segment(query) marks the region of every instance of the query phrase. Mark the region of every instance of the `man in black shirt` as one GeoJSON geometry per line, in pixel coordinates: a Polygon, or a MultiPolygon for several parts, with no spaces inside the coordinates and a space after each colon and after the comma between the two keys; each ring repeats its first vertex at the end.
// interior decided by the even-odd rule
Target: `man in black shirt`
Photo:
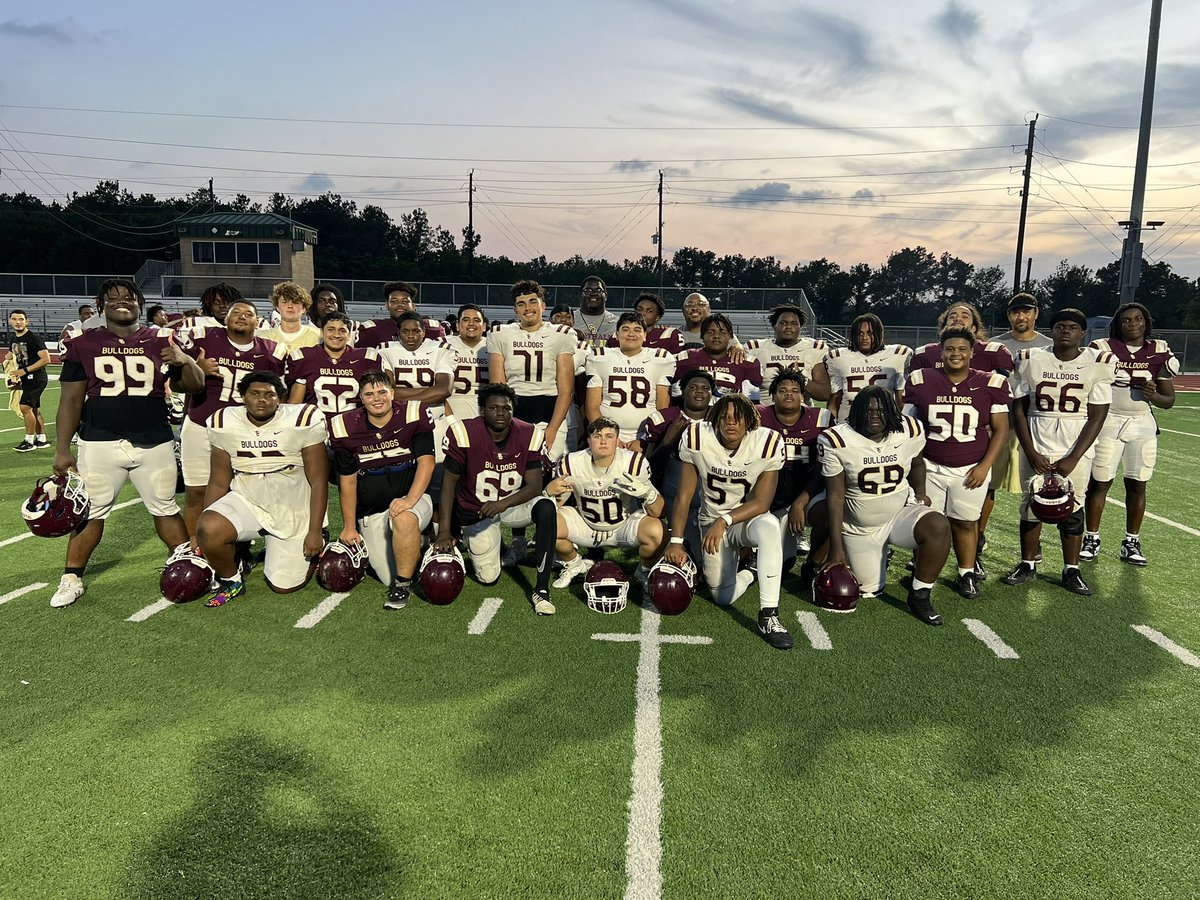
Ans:
{"type": "Polygon", "coordinates": [[[25,438],[14,448],[20,453],[49,447],[44,421],[40,409],[41,396],[48,382],[46,367],[50,361],[49,353],[43,340],[28,328],[28,317],[23,309],[13,309],[8,319],[13,335],[10,347],[14,360],[15,368],[8,380],[10,389],[22,391],[19,406],[25,425],[25,438]]]}

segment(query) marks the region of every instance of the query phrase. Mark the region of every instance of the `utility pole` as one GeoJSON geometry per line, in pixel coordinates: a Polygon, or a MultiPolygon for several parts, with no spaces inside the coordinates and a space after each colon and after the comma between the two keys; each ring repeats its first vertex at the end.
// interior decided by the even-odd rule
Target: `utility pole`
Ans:
{"type": "Polygon", "coordinates": [[[468,257],[468,277],[473,281],[473,274],[475,243],[475,235],[473,227],[473,196],[474,192],[473,177],[473,169],[469,174],[468,203],[468,218],[467,235],[468,257]]]}
{"type": "Polygon", "coordinates": [[[1026,260],[1026,270],[1024,286],[1024,290],[1028,293],[1031,283],[1031,273],[1033,258],[1031,257],[1026,260]]]}
{"type": "Polygon", "coordinates": [[[211,177],[209,180],[209,189],[211,212],[215,212],[216,203],[214,189],[214,182],[211,177]]]}
{"type": "Polygon", "coordinates": [[[657,267],[659,279],[659,292],[662,292],[664,277],[663,254],[663,208],[664,180],[663,171],[659,169],[658,192],[658,225],[655,240],[657,247],[657,267]]]}
{"type": "MultiPolygon", "coordinates": [[[[1136,154],[1133,190],[1129,220],[1119,223],[1128,229],[1122,247],[1119,287],[1119,302],[1123,304],[1131,302],[1140,280],[1142,251],[1141,234],[1154,94],[1162,1],[1152,0],[1148,46],[1138,144],[1136,154]]],[[[1161,223],[1146,223],[1156,225],[1161,223]]]]}
{"type": "Polygon", "coordinates": [[[1023,174],[1023,185],[1021,195],[1022,199],[1017,242],[1014,278],[1014,294],[1021,292],[1021,271],[1029,193],[1036,122],[1039,116],[1035,114],[1029,125],[1028,141],[1025,153],[1025,166],[1023,174]]]}

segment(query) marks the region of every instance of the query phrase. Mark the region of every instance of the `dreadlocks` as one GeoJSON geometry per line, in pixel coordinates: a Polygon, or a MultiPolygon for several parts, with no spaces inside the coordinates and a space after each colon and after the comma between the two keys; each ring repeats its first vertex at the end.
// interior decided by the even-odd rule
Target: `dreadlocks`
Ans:
{"type": "Polygon", "coordinates": [[[893,393],[880,385],[871,385],[859,392],[852,402],[847,421],[856,433],[864,436],[867,432],[867,412],[869,404],[872,399],[877,401],[882,415],[885,435],[902,431],[904,427],[902,416],[893,393]]]}
{"type": "Polygon", "coordinates": [[[728,409],[735,420],[746,422],[747,434],[759,427],[761,423],[760,417],[756,407],[744,394],[731,392],[723,395],[711,408],[706,419],[716,430],[728,409]]]}
{"type": "Polygon", "coordinates": [[[1118,307],[1109,325],[1110,339],[1123,342],[1120,324],[1122,314],[1131,310],[1139,310],[1144,317],[1145,325],[1143,340],[1148,341],[1152,339],[1153,321],[1149,310],[1145,305],[1135,302],[1131,302],[1118,307]]]}

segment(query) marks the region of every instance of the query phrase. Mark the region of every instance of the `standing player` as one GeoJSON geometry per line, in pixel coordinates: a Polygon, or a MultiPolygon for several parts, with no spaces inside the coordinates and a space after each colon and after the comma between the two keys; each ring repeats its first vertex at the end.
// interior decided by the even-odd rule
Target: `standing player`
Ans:
{"type": "MultiPolygon", "coordinates": [[[[634,311],[641,315],[646,331],[644,346],[651,349],[663,349],[675,356],[684,350],[685,346],[683,337],[679,331],[672,327],[659,324],[665,313],[665,305],[657,295],[649,292],[642,292],[635,302],[634,311]]],[[[620,345],[615,334],[608,339],[607,346],[616,348],[620,345]]]]}
{"type": "Polygon", "coordinates": [[[684,327],[680,332],[685,348],[704,345],[702,323],[711,313],[711,307],[706,296],[698,292],[693,292],[685,297],[682,308],[684,327]]]}
{"type": "Polygon", "coordinates": [[[939,367],[922,368],[911,372],[905,389],[906,413],[917,419],[925,428],[926,489],[933,509],[945,514],[949,520],[958,567],[957,587],[963,598],[976,599],[985,573],[978,557],[978,525],[994,462],[1007,446],[1011,398],[1007,380],[1003,374],[981,371],[972,365],[975,336],[969,329],[951,327],[942,331],[938,351],[939,367]]]}
{"type": "Polygon", "coordinates": [[[1074,510],[1066,523],[1059,525],[1064,561],[1062,584],[1070,592],[1088,597],[1092,592],[1082,577],[1078,566],[1085,524],[1083,498],[1091,472],[1097,436],[1101,433],[1112,399],[1112,387],[1116,374],[1116,358],[1110,353],[1080,346],[1088,321],[1079,309],[1068,308],[1057,311],[1051,319],[1052,349],[1026,350],[1019,355],[1012,379],[1014,402],[1012,418],[1021,448],[1021,480],[1025,487],[1021,510],[1021,561],[1003,581],[1013,586],[1035,579],[1042,524],[1030,508],[1034,476],[1052,471],[1071,480],[1076,489],[1074,510]]]}
{"type": "MultiPolygon", "coordinates": [[[[180,333],[180,340],[187,352],[195,358],[205,376],[201,390],[190,396],[187,413],[180,434],[180,457],[185,487],[185,519],[189,534],[194,536],[210,480],[211,449],[208,438],[207,421],[217,410],[241,405],[242,399],[237,392],[237,383],[250,372],[271,372],[282,377],[286,370],[287,351],[283,346],[255,336],[258,320],[256,308],[250,301],[239,299],[230,303],[224,317],[225,324],[216,326],[199,325],[180,333]]],[[[225,292],[215,292],[209,310],[216,312],[225,292]]]]}
{"type": "Polygon", "coordinates": [[[403,401],[418,401],[428,405],[435,418],[441,418],[444,411],[444,402],[450,394],[454,369],[444,341],[427,338],[424,320],[416,312],[405,312],[397,320],[399,340],[388,344],[378,351],[384,370],[392,374],[396,399],[403,401]]]}
{"type": "Polygon", "coordinates": [[[369,372],[380,371],[379,355],[375,350],[350,347],[352,321],[343,313],[334,312],[325,315],[321,330],[322,344],[293,351],[288,363],[288,375],[291,385],[288,402],[293,404],[306,403],[316,405],[328,418],[360,406],[360,377],[369,372]]]}
{"type": "Polygon", "coordinates": [[[420,557],[421,535],[432,519],[433,504],[426,491],[434,470],[434,423],[427,407],[417,401],[395,402],[391,377],[386,372],[376,371],[360,376],[362,408],[335,416],[329,423],[344,526],[338,540],[350,546],[365,541],[369,562],[382,583],[389,586],[384,607],[393,611],[407,607],[412,579],[420,557]]]}
{"type": "MultiPolygon", "coordinates": [[[[326,317],[335,312],[347,315],[344,298],[340,289],[334,285],[326,283],[322,283],[314,286],[311,291],[312,303],[309,313],[312,324],[319,329],[323,328],[326,317]]],[[[352,333],[357,327],[352,325],[352,333]]]]}
{"type": "MultiPolygon", "coordinates": [[[[824,341],[800,337],[805,320],[805,313],[799,306],[789,305],[775,306],[768,317],[774,331],[774,338],[749,340],[745,345],[747,358],[758,362],[762,370],[763,384],[769,386],[782,370],[791,369],[801,372],[807,382],[816,366],[822,362],[830,350],[824,341]]],[[[770,394],[762,398],[762,404],[769,407],[773,401],[770,394]]]]}
{"type": "Polygon", "coordinates": [[[590,351],[604,346],[610,336],[616,332],[618,315],[606,309],[607,291],[605,283],[599,276],[587,276],[581,287],[581,300],[579,314],[579,330],[581,337],[587,344],[590,351]]]}
{"type": "MultiPolygon", "coordinates": [[[[1014,366],[1012,354],[1004,344],[998,341],[989,341],[980,312],[974,304],[958,302],[945,309],[938,318],[937,325],[939,336],[947,329],[964,329],[972,333],[973,343],[970,364],[972,369],[984,372],[997,372],[1007,376],[1014,366]]],[[[941,340],[925,344],[909,360],[909,371],[925,368],[942,368],[941,340]]]]}
{"type": "Polygon", "coordinates": [[[501,573],[501,523],[526,525],[533,520],[538,579],[530,601],[537,615],[552,615],[556,611],[549,594],[553,550],[557,532],[557,515],[554,501],[541,496],[543,489],[542,469],[544,438],[542,427],[513,418],[516,393],[506,384],[490,383],[479,390],[480,417],[464,421],[449,419],[445,451],[445,469],[440,496],[437,540],[434,545],[440,551],[448,551],[454,544],[456,531],[465,538],[477,580],[486,586],[497,582],[501,573]]]}
{"type": "Polygon", "coordinates": [[[174,342],[174,331],[138,325],[144,298],[134,283],[121,279],[104,281],[100,290],[107,312],[105,327],[88,330],[68,343],[64,350],[56,435],[55,475],[63,476],[77,465],[71,451],[71,439],[79,430],[78,468],[91,502],[88,521],[69,537],[64,574],[49,604],[56,608],[70,605],[84,593],[83,572],[102,536],[106,519],[126,479],[132,480],[153,519],[158,536],[171,550],[188,540],[175,498],[177,471],[165,392],[169,377],[178,389],[191,392],[203,384],[203,372],[174,342]]]}
{"type": "Polygon", "coordinates": [[[78,307],[78,314],[79,318],[69,323],[65,326],[60,334],[59,339],[60,344],[64,343],[80,335],[84,331],[85,325],[88,321],[96,316],[96,312],[94,308],[91,304],[83,304],[78,307]]]}
{"type": "Polygon", "coordinates": [[[447,359],[453,366],[450,395],[445,400],[445,413],[462,421],[479,416],[478,391],[481,386],[488,383],[490,360],[484,336],[488,323],[483,311],[478,305],[466,304],[459,308],[457,316],[458,335],[448,337],[445,342],[449,350],[447,359]]]}
{"type": "Polygon", "coordinates": [[[232,304],[244,300],[240,289],[222,282],[211,286],[202,293],[200,300],[201,304],[199,316],[188,316],[186,312],[176,327],[183,329],[191,329],[197,327],[217,328],[224,325],[229,308],[232,304]]]}
{"type": "Polygon", "coordinates": [[[620,348],[597,347],[586,361],[587,391],[585,406],[586,419],[591,423],[603,418],[618,422],[621,448],[638,450],[637,439],[638,429],[650,408],[663,409],[670,405],[670,379],[676,367],[675,358],[665,351],[644,348],[645,329],[639,313],[626,311],[618,318],[616,335],[620,348]]]}
{"type": "Polygon", "coordinates": [[[839,424],[847,422],[849,410],[855,396],[869,385],[879,385],[892,392],[898,408],[902,403],[905,374],[912,351],[906,346],[884,344],[884,327],[878,316],[868,313],[855,318],[850,326],[851,348],[837,348],[829,352],[825,361],[817,366],[812,380],[817,384],[827,384],[830,395],[829,407],[839,424]]]}
{"type": "Polygon", "coordinates": [[[279,322],[272,327],[258,330],[257,336],[285,346],[289,354],[301,349],[316,346],[321,340],[321,332],[317,326],[302,323],[302,317],[309,311],[313,302],[309,292],[294,282],[286,281],[273,286],[270,298],[273,309],[279,316],[279,322]]]}
{"type": "Polygon", "coordinates": [[[577,552],[577,548],[623,547],[637,549],[640,563],[635,576],[644,589],[650,568],[662,553],[666,537],[660,516],[664,508],[663,500],[651,483],[649,466],[643,454],[619,447],[619,426],[614,420],[601,417],[591,422],[588,428],[588,449],[566,454],[559,462],[555,477],[546,488],[546,494],[554,499],[574,495],[576,505],[558,507],[556,553],[565,566],[554,584],[555,588],[567,588],[574,577],[588,572],[592,563],[577,552]]]}
{"type": "Polygon", "coordinates": [[[14,366],[9,381],[9,388],[21,391],[19,411],[25,422],[25,436],[23,441],[14,448],[18,452],[27,452],[50,447],[41,410],[41,397],[48,383],[46,368],[50,362],[49,352],[40,336],[29,329],[27,313],[22,309],[15,309],[10,312],[8,320],[12,333],[10,348],[14,366]]]}
{"type": "Polygon", "coordinates": [[[732,323],[725,314],[717,313],[706,317],[700,327],[704,346],[687,350],[677,357],[675,379],[679,380],[690,371],[701,369],[713,375],[719,393],[736,392],[757,395],[762,384],[762,372],[759,362],[744,358],[736,362],[732,351],[733,331],[732,323]]]}
{"type": "MultiPolygon", "coordinates": [[[[399,320],[405,313],[417,313],[415,301],[417,296],[417,287],[403,280],[385,283],[383,290],[387,309],[389,313],[388,317],[361,323],[358,330],[356,346],[380,348],[399,340],[399,320]]],[[[424,337],[429,340],[438,341],[445,337],[445,331],[441,324],[432,319],[420,317],[424,330],[424,337]]]]}
{"type": "Polygon", "coordinates": [[[945,516],[931,508],[926,491],[926,467],[921,453],[926,443],[924,429],[917,420],[901,414],[892,391],[877,384],[859,391],[850,407],[848,421],[825,431],[818,440],[818,450],[825,479],[829,550],[826,566],[848,564],[859,583],[864,596],[878,595],[886,585],[889,543],[915,551],[915,568],[907,603],[914,615],[927,624],[939,627],[944,621],[931,604],[930,592],[949,554],[950,529],[945,516]]]}
{"type": "Polygon", "coordinates": [[[243,405],[217,409],[207,422],[208,438],[212,448],[211,477],[197,531],[198,546],[218,577],[218,590],[205,606],[217,608],[245,594],[246,587],[235,556],[235,544],[265,537],[264,578],[272,592],[283,594],[301,590],[311,578],[324,543],[322,528],[328,501],[328,467],[325,418],[315,406],[282,404],[285,391],[283,380],[273,372],[253,372],[242,378],[237,387],[243,405]]]}
{"type": "Polygon", "coordinates": [[[790,649],[794,642],[779,618],[779,598],[783,558],[780,522],[770,511],[784,457],[783,441],[778,433],[761,427],[756,408],[745,395],[732,393],[722,396],[712,408],[707,421],[689,426],[678,451],[682,464],[680,489],[672,507],[672,537],[663,557],[673,565],[682,566],[687,562],[682,539],[694,493],[700,489],[702,496],[699,524],[702,531],[703,571],[715,602],[722,607],[733,604],[756,579],[753,570],[737,571],[740,548],[757,548],[759,593],[758,633],[775,649],[790,649]]]}
{"type": "Polygon", "coordinates": [[[1153,321],[1148,309],[1140,303],[1127,303],[1117,310],[1110,325],[1110,337],[1092,342],[1092,349],[1111,352],[1116,360],[1117,369],[1110,410],[1098,439],[1086,502],[1086,530],[1080,555],[1083,560],[1094,560],[1100,551],[1099,527],[1106,500],[1119,464],[1124,473],[1126,516],[1126,533],[1120,549],[1120,559],[1135,566],[1145,566],[1147,562],[1140,545],[1140,528],[1145,514],[1147,484],[1153,474],[1157,457],[1157,429],[1151,408],[1170,409],[1175,401],[1173,377],[1180,373],[1180,365],[1166,341],[1153,339],[1153,321]]]}

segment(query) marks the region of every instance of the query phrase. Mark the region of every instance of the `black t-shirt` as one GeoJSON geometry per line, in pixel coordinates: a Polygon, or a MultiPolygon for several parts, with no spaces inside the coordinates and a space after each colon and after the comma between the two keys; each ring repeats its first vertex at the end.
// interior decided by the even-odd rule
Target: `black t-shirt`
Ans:
{"type": "MultiPolygon", "coordinates": [[[[15,358],[17,368],[22,370],[26,369],[38,361],[40,352],[47,349],[45,342],[35,333],[30,330],[19,336],[14,333],[12,339],[10,348],[15,358]]],[[[27,374],[22,380],[32,383],[47,382],[49,378],[45,366],[27,374]]]]}

